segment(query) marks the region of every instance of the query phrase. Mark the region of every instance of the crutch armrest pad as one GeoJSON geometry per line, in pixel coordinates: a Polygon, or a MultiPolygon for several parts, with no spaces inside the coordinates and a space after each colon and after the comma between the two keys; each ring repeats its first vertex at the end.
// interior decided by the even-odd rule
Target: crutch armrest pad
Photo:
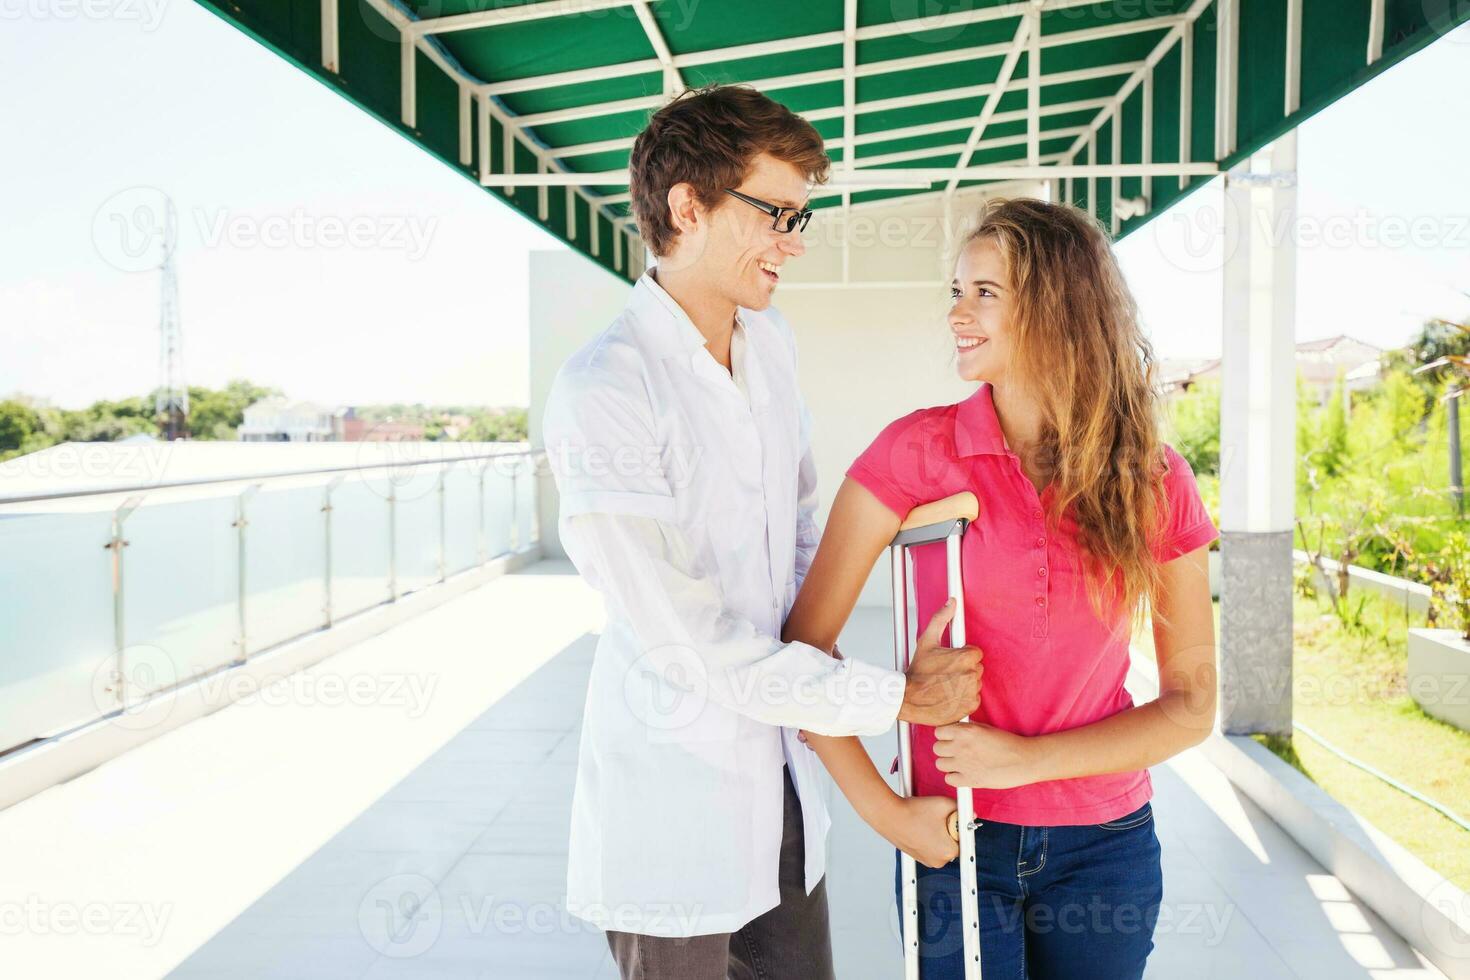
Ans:
{"type": "Polygon", "coordinates": [[[937,524],[950,520],[959,519],[974,521],[978,515],[978,501],[974,493],[969,491],[963,491],[951,496],[917,506],[910,511],[900,526],[900,531],[937,524]]]}

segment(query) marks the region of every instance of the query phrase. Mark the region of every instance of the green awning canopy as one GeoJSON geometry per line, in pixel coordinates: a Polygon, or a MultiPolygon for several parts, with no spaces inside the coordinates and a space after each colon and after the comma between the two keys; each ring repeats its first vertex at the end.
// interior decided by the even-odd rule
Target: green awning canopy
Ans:
{"type": "Polygon", "coordinates": [[[671,91],[712,82],[751,83],[808,118],[828,143],[835,175],[813,206],[832,207],[1011,180],[1055,179],[1054,190],[1125,235],[1216,174],[1470,17],[1470,5],[1456,0],[957,0],[499,0],[199,0],[207,7],[336,89],[618,276],[636,277],[642,250],[627,205],[626,169],[632,138],[671,91]]]}

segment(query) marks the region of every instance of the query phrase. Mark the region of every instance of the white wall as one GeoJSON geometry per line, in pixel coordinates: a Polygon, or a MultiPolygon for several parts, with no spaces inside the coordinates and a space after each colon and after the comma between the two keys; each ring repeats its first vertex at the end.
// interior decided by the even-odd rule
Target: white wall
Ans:
{"type": "MultiPolygon", "coordinates": [[[[800,379],[814,423],[814,452],[818,466],[822,522],[846,469],[886,424],[916,408],[960,401],[974,389],[954,374],[952,345],[943,318],[949,299],[936,288],[794,290],[784,294],[779,286],[775,303],[790,322],[797,336],[800,379]]],[[[888,605],[887,564],[880,560],[878,570],[860,599],[863,604],[888,605]]]]}
{"type": "MultiPolygon", "coordinates": [[[[573,250],[542,250],[530,252],[529,353],[529,438],[533,448],[543,448],[541,425],[547,394],[558,369],[567,358],[599,332],[607,327],[625,306],[630,285],[573,250]]],[[[565,557],[557,532],[558,501],[552,476],[544,466],[538,474],[538,512],[542,551],[548,557],[565,557]]]]}

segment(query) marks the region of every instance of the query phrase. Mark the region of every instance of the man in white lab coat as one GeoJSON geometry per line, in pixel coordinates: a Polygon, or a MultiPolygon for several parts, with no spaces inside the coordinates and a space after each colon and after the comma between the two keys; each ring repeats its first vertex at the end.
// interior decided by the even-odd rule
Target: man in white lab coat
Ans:
{"type": "Polygon", "coordinates": [[[643,238],[658,260],[634,285],[624,313],[561,368],[549,397],[542,430],[560,495],[560,538],[583,577],[605,597],[609,621],[596,649],[585,707],[569,849],[567,908],[604,929],[625,980],[720,980],[732,976],[816,980],[833,976],[823,875],[828,817],[820,792],[820,762],[797,739],[800,728],[829,735],[881,734],[899,717],[925,724],[945,724],[970,713],[978,696],[972,658],[933,648],[921,650],[907,676],[778,637],[817,546],[815,475],[791,329],[770,303],[786,262],[802,255],[808,191],[829,169],[821,138],[807,122],[751,88],[719,87],[686,93],[656,113],[634,144],[630,161],[632,207],[643,238]]]}

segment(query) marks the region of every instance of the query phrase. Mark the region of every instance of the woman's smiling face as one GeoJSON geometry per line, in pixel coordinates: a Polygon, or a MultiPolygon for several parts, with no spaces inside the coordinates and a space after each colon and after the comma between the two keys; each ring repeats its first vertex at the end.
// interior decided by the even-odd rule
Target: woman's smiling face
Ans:
{"type": "Polygon", "coordinates": [[[995,384],[1003,380],[1010,351],[1010,323],[1012,295],[1004,258],[993,239],[987,237],[974,240],[967,244],[959,256],[951,286],[952,305],[948,315],[948,323],[954,337],[958,375],[966,381],[986,381],[995,384]]]}

